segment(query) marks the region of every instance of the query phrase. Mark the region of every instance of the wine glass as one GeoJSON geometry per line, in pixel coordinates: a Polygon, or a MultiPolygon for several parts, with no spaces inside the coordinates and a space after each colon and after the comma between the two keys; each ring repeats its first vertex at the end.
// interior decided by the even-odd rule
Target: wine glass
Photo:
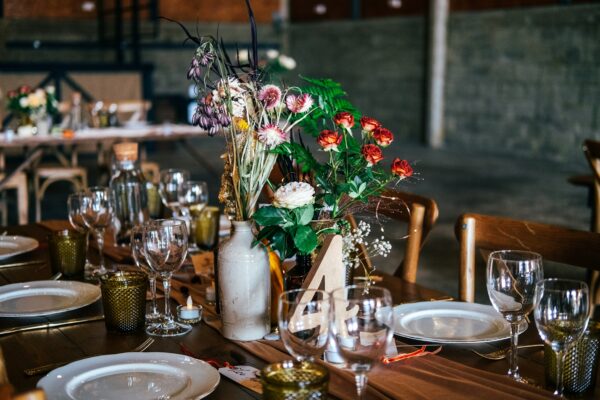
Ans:
{"type": "Polygon", "coordinates": [[[181,212],[181,207],[179,201],[179,191],[182,184],[190,179],[190,175],[187,170],[179,169],[168,169],[160,171],[159,193],[163,204],[173,212],[173,217],[179,217],[181,212]]]}
{"type": "Polygon", "coordinates": [[[584,282],[562,279],[546,279],[537,283],[535,293],[537,305],[534,312],[534,317],[540,337],[549,345],[556,354],[557,366],[556,389],[553,394],[563,397],[564,386],[563,381],[563,369],[565,355],[569,348],[577,342],[587,328],[590,307],[588,286],[584,282]]]}
{"type": "Polygon", "coordinates": [[[76,231],[80,233],[85,234],[86,242],[86,251],[85,270],[90,270],[88,269],[93,268],[88,258],[87,250],[89,246],[89,229],[84,222],[81,205],[82,203],[82,197],[84,196],[84,192],[78,192],[69,195],[67,200],[68,216],[69,221],[71,225],[76,231]]]}
{"type": "Polygon", "coordinates": [[[537,253],[525,251],[502,250],[493,252],[489,256],[487,266],[487,291],[493,307],[510,323],[511,331],[511,348],[509,356],[509,369],[507,374],[517,381],[526,382],[520,375],[518,367],[518,355],[517,350],[519,330],[519,325],[533,309],[535,305],[535,287],[537,282],[543,279],[542,257],[537,253]]]}
{"type": "Polygon", "coordinates": [[[113,201],[110,189],[105,187],[91,187],[85,191],[81,198],[81,213],[86,226],[93,231],[97,242],[99,255],[99,267],[92,272],[95,274],[105,274],[107,271],[105,267],[103,248],[104,250],[104,236],[106,228],[110,226],[113,218],[113,201]]]}
{"type": "Polygon", "coordinates": [[[141,225],[135,225],[131,231],[131,243],[132,253],[136,266],[148,275],[149,285],[151,292],[151,311],[145,315],[147,323],[155,322],[162,318],[162,315],[158,312],[156,294],[156,281],[157,273],[151,269],[149,264],[145,256],[144,248],[143,231],[144,227],[141,225]]]}
{"type": "Polygon", "coordinates": [[[311,361],[322,354],[328,341],[330,300],[327,292],[321,290],[307,289],[297,289],[280,293],[278,305],[278,323],[280,335],[284,345],[290,354],[300,363],[306,360],[311,361]]]}
{"type": "Polygon", "coordinates": [[[174,321],[170,308],[170,300],[171,278],[174,271],[178,270],[186,258],[188,242],[187,229],[185,221],[177,219],[165,219],[148,222],[143,229],[144,252],[146,259],[152,270],[161,275],[163,282],[165,301],[164,316],[161,322],[149,325],[146,329],[147,334],[157,336],[176,336],[185,334],[191,330],[191,326],[174,321]]]}
{"type": "Polygon", "coordinates": [[[392,298],[388,289],[367,285],[354,285],[334,290],[331,294],[330,334],[347,366],[355,373],[356,387],[358,398],[361,399],[366,390],[368,380],[367,375],[374,363],[384,355],[393,337],[393,323],[392,298]]]}
{"type": "Polygon", "coordinates": [[[206,182],[200,181],[186,181],[179,187],[178,198],[179,204],[182,212],[188,222],[190,243],[190,251],[197,251],[199,250],[195,242],[193,232],[195,232],[195,226],[194,221],[201,213],[208,203],[208,190],[206,182]]]}

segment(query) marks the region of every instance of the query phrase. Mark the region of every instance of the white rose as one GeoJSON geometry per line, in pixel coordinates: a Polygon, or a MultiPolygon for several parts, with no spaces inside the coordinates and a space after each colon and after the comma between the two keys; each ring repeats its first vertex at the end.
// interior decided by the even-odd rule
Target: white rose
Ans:
{"type": "Polygon", "coordinates": [[[22,108],[26,108],[29,105],[28,98],[25,96],[19,100],[19,103],[22,108]]]}
{"type": "Polygon", "coordinates": [[[274,195],[273,206],[280,208],[294,209],[297,208],[314,203],[314,198],[315,190],[310,184],[303,182],[291,182],[279,188],[278,188],[274,195]]]}

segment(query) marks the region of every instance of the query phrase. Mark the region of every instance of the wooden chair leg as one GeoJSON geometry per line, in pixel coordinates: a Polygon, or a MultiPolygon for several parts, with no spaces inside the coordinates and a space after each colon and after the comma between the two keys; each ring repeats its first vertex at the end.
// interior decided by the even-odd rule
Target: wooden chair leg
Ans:
{"type": "Polygon", "coordinates": [[[40,178],[36,173],[34,176],[34,187],[35,209],[35,221],[40,223],[41,219],[41,204],[43,193],[40,193],[40,178]]]}
{"type": "Polygon", "coordinates": [[[28,214],[29,210],[27,180],[25,175],[19,177],[19,182],[17,186],[17,191],[18,213],[18,220],[20,225],[24,225],[28,223],[28,214]]]}

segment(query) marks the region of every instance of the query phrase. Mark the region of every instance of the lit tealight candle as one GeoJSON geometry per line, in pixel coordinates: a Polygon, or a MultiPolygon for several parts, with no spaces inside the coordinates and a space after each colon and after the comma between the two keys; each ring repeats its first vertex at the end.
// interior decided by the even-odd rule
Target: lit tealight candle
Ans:
{"type": "Polygon", "coordinates": [[[201,306],[194,305],[191,296],[188,296],[187,301],[185,306],[180,306],[177,308],[178,312],[178,316],[180,320],[186,322],[190,323],[194,323],[199,321],[201,317],[201,306]]]}

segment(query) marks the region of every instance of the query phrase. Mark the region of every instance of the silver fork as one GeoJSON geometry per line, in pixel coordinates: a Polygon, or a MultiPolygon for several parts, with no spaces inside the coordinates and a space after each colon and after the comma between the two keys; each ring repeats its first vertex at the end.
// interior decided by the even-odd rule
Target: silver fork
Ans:
{"type": "MultiPolygon", "coordinates": [[[[61,367],[77,360],[72,361],[62,362],[48,364],[32,368],[26,369],[23,371],[25,375],[30,376],[34,376],[47,373],[57,368],[61,367]]],[[[155,340],[152,338],[148,338],[142,343],[138,346],[131,350],[131,352],[142,352],[149,348],[153,344],[155,340]]]]}
{"type": "MultiPolygon", "coordinates": [[[[475,350],[471,349],[472,352],[478,355],[483,358],[491,360],[501,360],[506,358],[507,354],[510,350],[510,348],[502,349],[486,353],[482,353],[475,350]]],[[[531,345],[524,345],[518,346],[518,350],[519,349],[541,347],[545,346],[542,344],[533,344],[531,345]]]]}

